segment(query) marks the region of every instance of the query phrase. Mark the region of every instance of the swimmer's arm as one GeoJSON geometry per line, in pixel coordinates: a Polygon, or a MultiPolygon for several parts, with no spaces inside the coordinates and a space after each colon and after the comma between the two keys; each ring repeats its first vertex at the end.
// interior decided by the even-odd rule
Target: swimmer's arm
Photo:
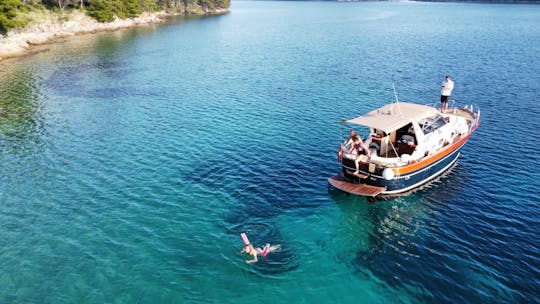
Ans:
{"type": "Polygon", "coordinates": [[[257,255],[255,254],[253,259],[252,260],[248,260],[245,262],[249,264],[252,263],[257,262],[258,260],[257,255]]]}

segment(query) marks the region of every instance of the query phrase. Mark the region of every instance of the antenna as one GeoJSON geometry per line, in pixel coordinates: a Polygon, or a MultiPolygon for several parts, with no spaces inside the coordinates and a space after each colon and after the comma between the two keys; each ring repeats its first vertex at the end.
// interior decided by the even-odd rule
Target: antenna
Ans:
{"type": "Polygon", "coordinates": [[[393,82],[392,81],[392,85],[395,98],[395,105],[397,106],[397,110],[398,110],[400,116],[402,116],[402,114],[401,110],[399,106],[399,102],[396,90],[393,82]]]}
{"type": "Polygon", "coordinates": [[[397,103],[399,102],[396,91],[395,87],[393,82],[392,81],[392,85],[395,98],[396,103],[397,103]]]}

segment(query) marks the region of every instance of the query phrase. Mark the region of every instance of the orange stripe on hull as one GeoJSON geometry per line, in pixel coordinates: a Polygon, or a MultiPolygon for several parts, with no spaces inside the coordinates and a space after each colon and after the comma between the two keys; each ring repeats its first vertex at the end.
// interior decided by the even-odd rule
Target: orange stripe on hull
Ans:
{"type": "Polygon", "coordinates": [[[479,125],[479,121],[477,121],[476,125],[472,128],[468,135],[464,137],[452,144],[442,150],[438,153],[425,158],[421,161],[413,163],[400,167],[396,168],[392,168],[392,169],[396,175],[401,175],[410,173],[426,167],[432,164],[451,153],[465,144],[474,131],[479,125]]]}

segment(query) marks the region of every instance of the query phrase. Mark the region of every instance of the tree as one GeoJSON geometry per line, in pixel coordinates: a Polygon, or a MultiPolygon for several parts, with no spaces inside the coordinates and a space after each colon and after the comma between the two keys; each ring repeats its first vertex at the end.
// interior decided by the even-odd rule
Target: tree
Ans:
{"type": "Polygon", "coordinates": [[[94,18],[99,22],[109,22],[114,20],[115,13],[113,11],[112,3],[107,0],[93,0],[88,7],[87,12],[88,10],[88,15],[94,18]]]}
{"type": "Polygon", "coordinates": [[[122,9],[124,13],[124,16],[130,18],[139,16],[142,12],[141,3],[137,0],[123,0],[122,3],[122,9]]]}
{"type": "Polygon", "coordinates": [[[19,26],[24,25],[19,21],[15,20],[16,15],[17,17],[17,12],[19,8],[22,4],[20,0],[0,0],[0,34],[5,34],[10,29],[19,26]]]}
{"type": "Polygon", "coordinates": [[[57,0],[58,5],[62,13],[63,14],[65,7],[71,3],[71,1],[69,0],[57,0]]]}

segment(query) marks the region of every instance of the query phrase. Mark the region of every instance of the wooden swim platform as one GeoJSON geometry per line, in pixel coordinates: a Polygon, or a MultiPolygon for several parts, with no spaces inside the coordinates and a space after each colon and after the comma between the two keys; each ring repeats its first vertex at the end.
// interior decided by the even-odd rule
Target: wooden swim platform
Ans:
{"type": "Polygon", "coordinates": [[[368,196],[373,197],[383,192],[387,188],[383,187],[372,186],[365,184],[352,183],[346,180],[342,173],[337,175],[329,178],[328,180],[331,185],[340,190],[349,193],[362,196],[368,196]]]}

